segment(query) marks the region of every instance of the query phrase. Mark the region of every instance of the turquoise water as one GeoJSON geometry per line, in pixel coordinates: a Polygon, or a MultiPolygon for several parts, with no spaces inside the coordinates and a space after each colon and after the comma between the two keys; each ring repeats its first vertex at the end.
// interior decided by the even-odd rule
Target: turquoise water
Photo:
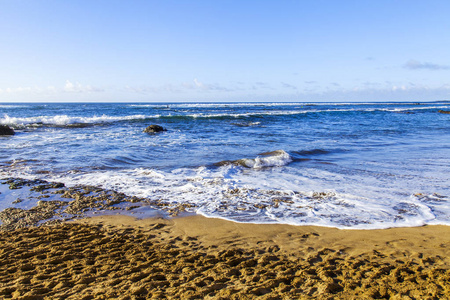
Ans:
{"type": "Polygon", "coordinates": [[[128,103],[76,104],[0,104],[0,124],[8,124],[16,130],[16,136],[0,138],[0,177],[37,178],[61,182],[68,185],[83,184],[93,185],[168,203],[187,203],[191,211],[211,217],[218,217],[243,222],[333,226],[341,228],[383,228],[395,226],[417,226],[425,224],[450,224],[450,115],[438,113],[438,110],[450,110],[450,102],[434,103],[234,103],[227,104],[207,103],[190,103],[132,104],[128,103]],[[156,134],[147,134],[142,132],[145,127],[152,124],[164,126],[168,131],[156,134]]]}

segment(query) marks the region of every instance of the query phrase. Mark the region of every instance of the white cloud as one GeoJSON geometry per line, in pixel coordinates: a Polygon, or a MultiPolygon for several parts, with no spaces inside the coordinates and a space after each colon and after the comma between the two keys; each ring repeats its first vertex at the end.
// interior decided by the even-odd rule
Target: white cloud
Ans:
{"type": "Polygon", "coordinates": [[[53,86],[41,87],[0,87],[0,101],[64,101],[119,101],[118,99],[126,99],[130,101],[200,101],[205,99],[227,101],[243,101],[243,99],[264,100],[276,99],[286,101],[428,101],[450,99],[450,83],[438,85],[427,85],[415,82],[362,82],[358,85],[345,87],[331,82],[326,87],[317,82],[306,82],[297,86],[281,81],[275,88],[266,82],[231,82],[227,85],[203,82],[196,78],[189,82],[158,85],[154,86],[148,85],[135,86],[131,85],[120,88],[111,87],[105,90],[88,85],[83,85],[78,82],[67,80],[64,85],[57,87],[53,86]]]}
{"type": "Polygon", "coordinates": [[[97,88],[90,85],[84,85],[84,86],[79,83],[74,84],[68,80],[67,80],[65,84],[62,88],[58,88],[54,86],[41,87],[37,86],[31,87],[20,87],[22,86],[11,88],[12,87],[4,88],[0,89],[0,94],[7,94],[11,95],[16,94],[24,94],[28,95],[39,94],[55,94],[63,92],[78,93],[84,93],[101,92],[105,91],[103,89],[97,88]]]}
{"type": "Polygon", "coordinates": [[[401,86],[394,86],[392,87],[392,91],[398,91],[396,90],[406,91],[407,89],[407,87],[403,85],[401,86]]]}
{"type": "Polygon", "coordinates": [[[425,101],[450,100],[450,84],[447,84],[439,86],[431,86],[412,84],[405,85],[403,84],[396,84],[386,85],[383,87],[368,87],[365,83],[363,87],[356,87],[349,89],[339,89],[331,90],[321,93],[315,93],[305,92],[298,94],[297,101],[304,101],[370,101],[425,101]]]}
{"type": "Polygon", "coordinates": [[[141,94],[146,95],[144,94],[155,93],[168,92],[173,93],[177,93],[181,92],[181,89],[171,84],[165,84],[167,85],[157,86],[145,86],[147,85],[141,86],[126,86],[125,89],[127,91],[141,94]]]}
{"type": "Polygon", "coordinates": [[[48,86],[45,90],[49,91],[47,92],[56,93],[58,91],[56,87],[52,86],[48,86]]]}
{"type": "Polygon", "coordinates": [[[75,84],[68,80],[66,80],[65,87],[64,85],[63,91],[67,92],[84,93],[101,92],[105,91],[103,89],[97,88],[90,85],[84,85],[84,86],[77,82],[75,84]]]}
{"type": "Polygon", "coordinates": [[[65,91],[70,92],[75,91],[75,87],[73,83],[72,83],[68,80],[67,80],[65,85],[64,88],[65,91]]]}
{"type": "Polygon", "coordinates": [[[449,70],[450,68],[450,66],[446,65],[441,65],[433,63],[427,62],[423,62],[423,63],[416,60],[409,60],[409,61],[405,63],[403,67],[407,69],[416,70],[422,69],[433,70],[449,70]]]}
{"type": "Polygon", "coordinates": [[[213,91],[233,91],[240,90],[237,88],[229,88],[222,86],[218,84],[208,84],[201,82],[196,78],[191,82],[185,82],[178,84],[166,84],[158,86],[147,85],[137,86],[126,86],[125,90],[134,92],[142,94],[161,93],[165,92],[176,93],[184,92],[189,91],[202,91],[206,92],[213,91]]]}
{"type": "Polygon", "coordinates": [[[202,82],[195,78],[194,81],[194,87],[200,89],[204,91],[226,91],[228,92],[236,90],[233,88],[224,87],[224,86],[217,84],[205,84],[202,82]]]}
{"type": "Polygon", "coordinates": [[[195,86],[199,88],[203,88],[201,89],[205,88],[205,85],[201,82],[199,82],[195,77],[194,82],[195,86]]]}

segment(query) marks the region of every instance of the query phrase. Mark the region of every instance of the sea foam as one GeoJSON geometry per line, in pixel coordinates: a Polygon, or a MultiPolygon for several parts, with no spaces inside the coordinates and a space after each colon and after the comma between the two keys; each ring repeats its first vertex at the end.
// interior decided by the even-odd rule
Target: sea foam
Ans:
{"type": "Polygon", "coordinates": [[[268,152],[260,154],[256,158],[252,159],[247,159],[247,158],[239,160],[243,166],[251,168],[258,169],[268,167],[284,166],[292,162],[292,158],[288,153],[283,150],[275,150],[277,151],[268,152]]]}
{"type": "Polygon", "coordinates": [[[129,120],[141,120],[160,117],[160,115],[154,115],[150,116],[142,115],[118,116],[107,116],[107,115],[87,117],[70,116],[66,115],[45,116],[29,117],[11,117],[6,114],[0,120],[0,124],[7,125],[14,125],[18,126],[22,125],[49,125],[62,126],[74,124],[93,124],[113,122],[129,120]]]}
{"type": "MultiPolygon", "coordinates": [[[[383,191],[377,188],[365,187],[366,182],[354,185],[350,190],[348,185],[335,189],[330,181],[314,182],[315,177],[327,175],[310,169],[305,170],[306,174],[303,178],[291,168],[286,167],[268,172],[262,172],[256,169],[250,169],[251,172],[258,172],[258,177],[239,165],[225,165],[215,169],[205,167],[176,169],[170,172],[142,168],[131,170],[80,173],[76,172],[51,177],[53,181],[63,182],[67,185],[93,185],[122,192],[132,196],[145,197],[150,204],[157,200],[166,209],[180,205],[188,205],[186,210],[210,217],[221,218],[239,222],[264,223],[280,223],[298,225],[315,225],[351,229],[376,229],[403,226],[417,226],[436,223],[450,224],[436,219],[438,213],[443,210],[450,199],[444,195],[408,194],[395,198],[391,196],[389,188],[383,191]]],[[[336,178],[339,182],[342,178],[336,178]]]]}

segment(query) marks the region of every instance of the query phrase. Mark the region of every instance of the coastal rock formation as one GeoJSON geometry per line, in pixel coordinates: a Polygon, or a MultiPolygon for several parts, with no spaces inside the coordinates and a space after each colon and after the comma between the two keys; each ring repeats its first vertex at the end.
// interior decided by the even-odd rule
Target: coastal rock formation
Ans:
{"type": "Polygon", "coordinates": [[[0,136],[3,135],[14,135],[15,133],[15,131],[13,129],[6,125],[0,125],[0,136]]]}
{"type": "Polygon", "coordinates": [[[156,133],[164,131],[166,131],[166,129],[159,125],[151,125],[149,126],[142,132],[147,133],[156,133]]]}
{"type": "Polygon", "coordinates": [[[450,111],[439,110],[438,112],[444,114],[450,114],[450,111]]]}
{"type": "MultiPolygon", "coordinates": [[[[57,223],[81,217],[87,212],[103,210],[118,210],[117,204],[124,203],[123,209],[130,210],[139,206],[130,204],[139,202],[144,200],[136,197],[129,197],[124,194],[109,190],[105,190],[90,186],[84,186],[66,187],[61,183],[57,183],[40,180],[30,180],[17,178],[1,179],[0,184],[8,184],[10,190],[16,190],[24,188],[29,191],[29,200],[33,199],[37,203],[32,207],[28,209],[13,207],[9,207],[0,212],[0,231],[5,230],[11,230],[33,226],[57,223]],[[129,206],[123,202],[130,202],[129,206]]],[[[12,204],[21,203],[23,199],[17,198],[12,204]]]]}

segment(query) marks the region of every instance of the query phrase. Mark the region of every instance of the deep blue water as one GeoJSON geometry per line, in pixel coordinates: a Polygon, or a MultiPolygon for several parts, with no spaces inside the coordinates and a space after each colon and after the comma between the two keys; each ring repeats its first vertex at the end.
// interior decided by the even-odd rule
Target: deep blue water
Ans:
{"type": "Polygon", "coordinates": [[[95,185],[169,203],[188,203],[193,205],[192,211],[206,215],[246,222],[262,222],[321,225],[348,228],[383,228],[393,226],[416,226],[424,224],[450,224],[450,115],[438,113],[438,110],[450,110],[450,103],[315,103],[281,103],[181,104],[177,103],[145,104],[115,103],[89,104],[0,104],[0,124],[8,124],[16,130],[16,136],[0,138],[0,177],[15,177],[38,178],[63,182],[69,185],[80,184],[95,185]],[[164,126],[168,131],[156,134],[147,134],[142,132],[145,127],[152,124],[164,126]]]}

